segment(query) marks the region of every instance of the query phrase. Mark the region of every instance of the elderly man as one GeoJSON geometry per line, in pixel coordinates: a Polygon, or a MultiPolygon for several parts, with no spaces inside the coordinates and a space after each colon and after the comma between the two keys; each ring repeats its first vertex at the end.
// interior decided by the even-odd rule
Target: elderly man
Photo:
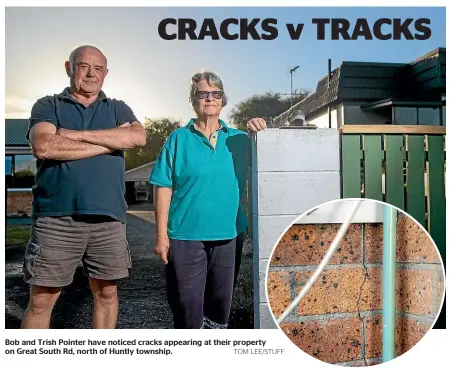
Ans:
{"type": "Polygon", "coordinates": [[[94,298],[93,328],[115,328],[118,314],[117,280],[128,276],[131,260],[125,232],[126,206],[124,195],[124,159],[123,150],[145,145],[146,139],[145,131],[128,106],[122,101],[108,98],[101,89],[108,71],[106,56],[96,47],[84,45],[74,50],[64,65],[71,84],[61,93],[39,99],[32,108],[28,136],[34,154],[37,159],[36,184],[33,189],[33,222],[31,238],[26,248],[23,268],[25,281],[30,284],[30,299],[22,321],[22,328],[49,328],[52,309],[60,294],[61,288],[71,283],[78,263],[82,260],[89,277],[89,282],[94,298]]]}

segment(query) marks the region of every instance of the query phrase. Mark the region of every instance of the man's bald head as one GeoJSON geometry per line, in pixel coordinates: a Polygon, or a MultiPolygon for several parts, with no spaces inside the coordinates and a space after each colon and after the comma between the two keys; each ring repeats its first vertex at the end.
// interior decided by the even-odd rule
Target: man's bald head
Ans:
{"type": "Polygon", "coordinates": [[[107,59],[103,52],[98,48],[94,46],[90,45],[83,45],[78,47],[71,52],[69,56],[69,60],[71,72],[73,73],[79,57],[84,51],[92,50],[95,52],[97,52],[102,55],[105,61],[105,66],[107,66],[107,59]]]}

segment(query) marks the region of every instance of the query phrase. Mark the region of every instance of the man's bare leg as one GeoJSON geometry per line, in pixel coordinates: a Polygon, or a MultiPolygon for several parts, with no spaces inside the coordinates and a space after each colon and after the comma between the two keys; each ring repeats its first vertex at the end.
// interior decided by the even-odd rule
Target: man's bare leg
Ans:
{"type": "Polygon", "coordinates": [[[89,281],[94,299],[93,328],[100,329],[115,329],[118,315],[118,305],[119,307],[117,292],[117,286],[116,281],[103,280],[90,278],[89,281]]]}
{"type": "Polygon", "coordinates": [[[31,285],[30,288],[30,297],[28,305],[25,311],[21,326],[22,329],[49,329],[51,314],[54,306],[61,292],[61,288],[57,287],[46,287],[31,285]]]}

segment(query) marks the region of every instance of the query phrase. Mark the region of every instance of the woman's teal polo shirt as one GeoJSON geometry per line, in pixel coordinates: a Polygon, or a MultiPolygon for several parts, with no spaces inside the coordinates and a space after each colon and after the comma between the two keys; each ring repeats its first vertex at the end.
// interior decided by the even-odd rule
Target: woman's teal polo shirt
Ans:
{"type": "Polygon", "coordinates": [[[195,119],[191,119],[187,125],[174,131],[168,138],[157,159],[151,174],[149,182],[157,186],[172,188],[173,193],[169,211],[168,230],[168,235],[171,239],[204,241],[232,239],[245,230],[247,226],[247,221],[241,202],[245,194],[247,174],[250,161],[250,140],[247,133],[227,126],[224,121],[220,120],[221,126],[219,131],[215,148],[203,134],[194,128],[195,119]]]}

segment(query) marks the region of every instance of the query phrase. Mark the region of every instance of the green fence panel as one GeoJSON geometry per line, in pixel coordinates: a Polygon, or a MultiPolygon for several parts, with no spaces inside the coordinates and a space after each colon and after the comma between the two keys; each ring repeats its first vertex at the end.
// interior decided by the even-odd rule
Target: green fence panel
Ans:
{"type": "Polygon", "coordinates": [[[428,138],[428,156],[429,170],[428,174],[429,205],[429,227],[428,229],[440,252],[445,265],[446,233],[446,228],[445,230],[446,220],[445,191],[444,186],[445,181],[444,174],[444,163],[445,157],[443,136],[434,136],[430,135],[428,138]]]}
{"type": "Polygon", "coordinates": [[[386,202],[403,210],[405,209],[404,198],[404,186],[403,163],[404,158],[403,135],[386,135],[386,165],[385,174],[386,202]]]}
{"type": "Polygon", "coordinates": [[[426,227],[425,218],[425,187],[424,183],[425,165],[425,148],[424,143],[425,137],[422,135],[410,135],[407,137],[408,143],[408,157],[407,180],[407,213],[419,222],[422,226],[426,227]]]}
{"type": "Polygon", "coordinates": [[[361,156],[360,139],[360,135],[341,135],[342,169],[342,190],[343,198],[361,198],[361,167],[360,162],[361,156]]]}
{"type": "Polygon", "coordinates": [[[364,169],[365,173],[364,178],[364,186],[365,198],[377,200],[382,200],[382,165],[383,153],[381,149],[381,135],[363,135],[364,145],[364,169]]]}

